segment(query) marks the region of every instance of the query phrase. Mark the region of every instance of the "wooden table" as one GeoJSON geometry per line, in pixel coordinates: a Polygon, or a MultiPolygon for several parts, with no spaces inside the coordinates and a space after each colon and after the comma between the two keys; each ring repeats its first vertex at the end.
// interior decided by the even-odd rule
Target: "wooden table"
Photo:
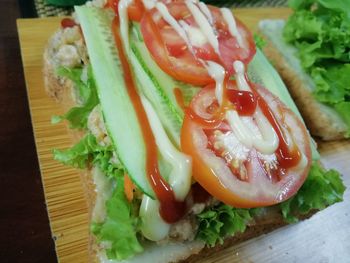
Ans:
{"type": "MultiPolygon", "coordinates": [[[[42,185],[34,141],[23,75],[22,64],[15,20],[21,16],[19,6],[16,0],[1,0],[0,9],[0,262],[56,262],[57,260],[53,241],[51,235],[42,185]]],[[[26,8],[26,12],[31,11],[26,8]]]]}

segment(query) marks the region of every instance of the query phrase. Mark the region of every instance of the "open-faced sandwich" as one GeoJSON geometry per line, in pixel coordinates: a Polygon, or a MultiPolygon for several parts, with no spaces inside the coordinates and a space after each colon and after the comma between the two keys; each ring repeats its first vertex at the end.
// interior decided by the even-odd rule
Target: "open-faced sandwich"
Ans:
{"type": "Polygon", "coordinates": [[[265,35],[268,40],[269,44],[264,51],[281,75],[300,110],[311,133],[325,140],[348,138],[350,134],[350,55],[350,0],[316,0],[298,1],[294,0],[289,2],[294,11],[287,21],[281,20],[263,20],[260,25],[261,32],[265,35]]]}
{"type": "Polygon", "coordinates": [[[53,117],[53,121],[67,120],[72,128],[78,129],[76,144],[71,149],[54,151],[55,160],[87,170],[82,178],[87,191],[88,204],[91,210],[92,258],[104,262],[176,262],[201,255],[271,230],[284,224],[296,221],[341,200],[345,188],[338,173],[334,170],[326,171],[319,162],[319,156],[304,124],[282,81],[267,60],[255,45],[251,32],[228,9],[209,6],[197,1],[113,0],[89,2],[86,6],[75,7],[75,19],[62,19],[62,27],[50,40],[44,55],[45,66],[44,70],[47,92],[69,109],[65,115],[53,117]]]}

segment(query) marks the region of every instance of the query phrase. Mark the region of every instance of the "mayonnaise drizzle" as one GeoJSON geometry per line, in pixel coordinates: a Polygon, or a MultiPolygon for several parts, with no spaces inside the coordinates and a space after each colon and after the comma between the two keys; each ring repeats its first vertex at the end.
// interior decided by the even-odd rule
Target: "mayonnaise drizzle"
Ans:
{"type": "Polygon", "coordinates": [[[158,241],[164,239],[168,235],[170,228],[170,224],[166,223],[161,217],[159,212],[160,204],[158,200],[152,200],[149,196],[144,195],[141,203],[139,215],[142,220],[141,229],[143,235],[148,239],[154,241],[158,241]]]}
{"type": "Polygon", "coordinates": [[[229,28],[229,32],[230,32],[232,36],[236,38],[238,43],[240,47],[244,47],[244,44],[241,35],[238,31],[234,17],[232,13],[232,11],[227,8],[220,8],[221,14],[222,12],[223,17],[229,28]]]}
{"type": "Polygon", "coordinates": [[[120,0],[118,4],[118,11],[119,15],[120,27],[121,36],[123,43],[125,52],[128,54],[130,49],[129,40],[129,22],[127,10],[128,6],[134,1],[132,0],[120,0]]]}
{"type": "Polygon", "coordinates": [[[191,1],[188,0],[184,2],[191,13],[197,24],[200,28],[202,32],[206,37],[209,43],[214,49],[214,50],[220,57],[219,44],[219,43],[216,35],[212,27],[204,15],[198,7],[191,1]]]}
{"type": "Polygon", "coordinates": [[[157,2],[155,6],[163,18],[169,25],[173,27],[173,28],[178,34],[186,43],[192,53],[193,53],[192,48],[192,46],[188,37],[186,34],[186,32],[176,20],[169,12],[167,8],[163,3],[159,2],[157,2]]]}
{"type": "Polygon", "coordinates": [[[226,73],[224,68],[219,64],[212,61],[206,61],[206,62],[205,66],[211,78],[215,80],[216,84],[215,93],[215,95],[218,101],[219,105],[222,105],[223,97],[223,92],[224,88],[223,84],[226,73]]]}
{"type": "MultiPolygon", "coordinates": [[[[257,134],[251,131],[240,119],[237,113],[233,113],[232,111],[227,112],[226,117],[231,127],[235,134],[245,146],[249,148],[254,147],[262,153],[265,154],[273,154],[276,150],[278,148],[279,142],[278,136],[272,126],[264,115],[258,106],[253,116],[259,129],[260,134],[257,134]]],[[[235,76],[238,89],[246,91],[251,91],[250,87],[246,80],[245,76],[245,72],[244,65],[241,61],[236,61],[232,64],[236,73],[235,76]]]]}
{"type": "Polygon", "coordinates": [[[198,5],[203,14],[206,16],[210,24],[213,25],[214,21],[210,11],[206,4],[202,2],[198,2],[198,5]]]}
{"type": "Polygon", "coordinates": [[[192,54],[194,54],[192,46],[200,46],[204,45],[207,41],[207,39],[199,28],[188,25],[184,20],[180,20],[179,23],[185,31],[188,37],[190,44],[189,49],[192,54]]]}
{"type": "Polygon", "coordinates": [[[240,142],[250,149],[253,145],[252,138],[252,134],[251,132],[242,121],[237,112],[238,111],[230,110],[226,112],[226,118],[235,135],[239,140],[240,142]]]}
{"type": "Polygon", "coordinates": [[[237,60],[233,62],[233,67],[236,73],[235,76],[237,85],[240,90],[248,91],[252,91],[251,90],[248,83],[247,82],[245,76],[245,70],[244,65],[241,61],[237,60]]]}
{"type": "Polygon", "coordinates": [[[254,133],[252,139],[254,147],[264,154],[273,154],[277,149],[279,145],[279,139],[274,129],[263,113],[258,108],[254,114],[254,118],[257,123],[257,125],[261,134],[261,137],[254,133]]]}
{"type": "Polygon", "coordinates": [[[149,9],[147,10],[154,8],[157,2],[157,0],[142,0],[143,3],[146,9],[149,9]]]}
{"type": "MultiPolygon", "coordinates": [[[[163,157],[172,167],[168,181],[174,192],[175,197],[178,201],[182,201],[186,198],[191,186],[191,182],[192,162],[190,157],[177,150],[170,141],[158,117],[156,112],[150,102],[141,94],[141,100],[151,127],[153,134],[155,135],[156,143],[160,152],[163,157]]],[[[140,210],[140,214],[143,222],[142,227],[143,234],[150,240],[157,241],[167,236],[169,229],[169,225],[163,220],[159,214],[159,201],[150,199],[150,198],[144,195],[140,210]]]]}

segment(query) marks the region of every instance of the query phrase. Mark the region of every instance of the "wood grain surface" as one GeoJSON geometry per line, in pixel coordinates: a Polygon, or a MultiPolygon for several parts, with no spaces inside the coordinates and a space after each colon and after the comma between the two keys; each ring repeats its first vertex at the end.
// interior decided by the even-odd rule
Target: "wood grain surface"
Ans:
{"type": "MultiPolygon", "coordinates": [[[[53,148],[65,148],[71,145],[71,139],[68,135],[64,124],[50,125],[51,116],[63,113],[59,105],[45,94],[42,75],[42,54],[48,38],[59,26],[59,18],[51,18],[49,19],[24,19],[18,20],[18,24],[23,62],[32,120],[47,204],[51,225],[52,233],[56,240],[56,248],[60,262],[87,262],[88,256],[88,218],[87,209],[78,171],[64,166],[54,161],[51,152],[53,148]]],[[[220,253],[201,260],[201,262],[345,262],[350,259],[350,198],[349,191],[345,191],[345,201],[318,213],[309,220],[277,230],[271,233],[232,247],[220,253]]],[[[329,168],[335,168],[344,174],[344,180],[348,187],[350,186],[350,169],[349,165],[350,151],[350,143],[346,141],[328,143],[320,143],[320,149],[324,163],[329,168]]],[[[286,18],[289,13],[289,9],[242,9],[234,11],[252,30],[256,30],[258,21],[264,18],[286,18]]]]}

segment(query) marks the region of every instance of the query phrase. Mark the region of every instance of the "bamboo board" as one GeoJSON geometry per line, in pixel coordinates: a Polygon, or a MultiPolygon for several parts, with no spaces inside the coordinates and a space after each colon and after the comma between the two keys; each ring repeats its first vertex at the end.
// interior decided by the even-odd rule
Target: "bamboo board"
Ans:
{"type": "MultiPolygon", "coordinates": [[[[68,135],[64,124],[50,125],[51,115],[63,114],[61,107],[45,94],[42,73],[42,54],[48,39],[59,27],[60,18],[49,18],[45,19],[21,19],[17,21],[28,96],[36,144],[51,227],[52,234],[55,239],[57,254],[60,262],[88,262],[88,212],[78,171],[62,165],[52,159],[52,148],[58,148],[62,149],[71,146],[71,139],[68,135]]],[[[317,214],[310,219],[295,225],[291,225],[268,234],[231,247],[220,253],[201,260],[201,262],[217,262],[221,263],[236,262],[344,262],[350,259],[350,193],[346,191],[344,201],[329,208],[317,214]]],[[[343,142],[324,143],[320,144],[320,149],[324,163],[328,168],[335,168],[344,174],[344,181],[350,188],[350,168],[347,162],[350,157],[350,142],[342,141],[343,142]]],[[[289,13],[289,9],[239,9],[234,11],[252,30],[256,31],[258,20],[266,18],[286,18],[289,13]]]]}

